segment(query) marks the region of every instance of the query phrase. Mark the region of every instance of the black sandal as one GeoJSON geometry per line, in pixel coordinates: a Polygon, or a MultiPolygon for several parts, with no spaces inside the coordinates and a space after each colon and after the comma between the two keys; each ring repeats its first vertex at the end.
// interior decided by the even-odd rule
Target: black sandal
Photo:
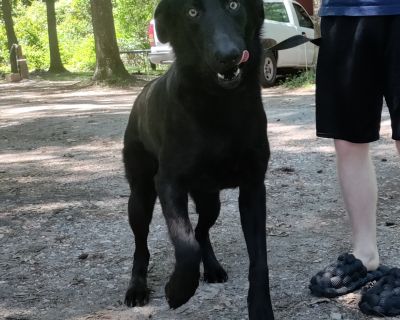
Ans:
{"type": "Polygon", "coordinates": [[[377,270],[368,272],[366,268],[359,259],[355,258],[353,254],[347,254],[340,255],[337,261],[316,274],[311,280],[309,287],[312,294],[316,296],[332,298],[352,292],[362,287],[368,283],[379,279],[386,275],[390,269],[385,266],[380,266],[377,270]]]}
{"type": "Polygon", "coordinates": [[[400,268],[392,268],[389,272],[373,285],[370,288],[363,288],[361,300],[359,303],[359,307],[364,314],[384,317],[382,316],[395,316],[400,315],[400,268]]]}

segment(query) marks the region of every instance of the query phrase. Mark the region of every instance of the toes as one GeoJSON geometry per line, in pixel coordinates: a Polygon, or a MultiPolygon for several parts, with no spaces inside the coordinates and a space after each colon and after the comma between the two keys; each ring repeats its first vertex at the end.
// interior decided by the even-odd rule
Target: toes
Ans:
{"type": "Polygon", "coordinates": [[[212,269],[210,268],[205,269],[204,274],[204,281],[210,283],[223,283],[227,281],[228,280],[228,276],[225,270],[220,266],[217,267],[212,269]]]}
{"type": "Polygon", "coordinates": [[[149,290],[147,287],[143,286],[138,286],[132,285],[134,286],[129,287],[126,293],[124,302],[128,307],[143,306],[149,303],[149,290]]]}
{"type": "Polygon", "coordinates": [[[182,275],[174,273],[165,287],[165,292],[168,304],[171,308],[175,309],[179,307],[185,303],[194,295],[199,283],[199,273],[198,272],[194,273],[187,273],[182,275]]]}

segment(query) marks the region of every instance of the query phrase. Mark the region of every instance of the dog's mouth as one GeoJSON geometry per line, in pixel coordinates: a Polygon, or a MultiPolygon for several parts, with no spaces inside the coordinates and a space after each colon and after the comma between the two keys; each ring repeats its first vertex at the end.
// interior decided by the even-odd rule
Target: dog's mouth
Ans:
{"type": "Polygon", "coordinates": [[[237,87],[241,80],[242,75],[242,71],[241,67],[247,62],[250,56],[249,52],[245,49],[242,53],[242,56],[240,60],[237,65],[226,71],[222,73],[217,73],[217,77],[219,85],[225,88],[230,89],[237,87]]]}
{"type": "Polygon", "coordinates": [[[241,75],[242,71],[239,66],[235,66],[235,67],[230,69],[223,73],[217,73],[218,83],[223,87],[230,88],[235,86],[239,83],[241,79],[241,75]]]}

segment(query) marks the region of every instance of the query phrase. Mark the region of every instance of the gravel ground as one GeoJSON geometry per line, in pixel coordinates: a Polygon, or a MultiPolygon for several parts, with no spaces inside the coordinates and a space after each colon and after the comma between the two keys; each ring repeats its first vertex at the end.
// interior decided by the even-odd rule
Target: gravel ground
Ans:
{"type": "MultiPolygon", "coordinates": [[[[194,297],[186,304],[176,310],[169,310],[164,297],[164,286],[173,266],[173,253],[158,203],[156,207],[149,238],[151,254],[149,284],[152,290],[150,303],[147,307],[127,309],[122,303],[129,279],[133,252],[133,237],[127,222],[126,210],[129,191],[124,176],[121,158],[122,136],[131,106],[141,88],[118,89],[98,87],[83,87],[73,82],[34,81],[12,84],[0,83],[0,318],[9,320],[158,319],[196,319],[234,320],[247,319],[246,299],[248,258],[240,226],[236,190],[224,191],[221,195],[223,205],[221,215],[211,233],[217,256],[230,276],[226,284],[201,283],[194,297]]],[[[265,107],[269,120],[268,130],[272,151],[270,166],[266,179],[268,198],[268,248],[272,296],[276,319],[289,320],[329,319],[334,320],[368,319],[357,310],[358,292],[338,299],[318,299],[310,295],[307,287],[310,276],[350,248],[349,229],[336,181],[334,152],[330,140],[314,137],[314,89],[289,91],[279,88],[263,90],[265,107]]],[[[390,123],[385,109],[382,126],[382,139],[371,147],[380,186],[378,232],[382,260],[386,265],[400,266],[399,232],[400,228],[400,164],[390,137],[390,123]]],[[[197,219],[191,206],[193,223],[197,219]]]]}

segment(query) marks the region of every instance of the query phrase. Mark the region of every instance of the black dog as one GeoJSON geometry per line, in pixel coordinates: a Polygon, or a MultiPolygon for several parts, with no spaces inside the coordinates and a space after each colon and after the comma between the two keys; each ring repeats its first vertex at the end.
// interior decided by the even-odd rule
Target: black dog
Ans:
{"type": "Polygon", "coordinates": [[[258,75],[261,50],[259,35],[264,16],[262,0],[162,0],[155,12],[156,28],[160,41],[171,43],[177,59],[165,75],[147,85],[136,100],[126,129],[123,152],[126,174],[131,190],[129,202],[129,221],[135,237],[136,244],[130,285],[127,291],[125,303],[129,306],[142,305],[148,303],[147,272],[149,257],[147,240],[155,199],[159,197],[175,251],[176,263],[175,268],[165,288],[166,297],[170,306],[176,308],[187,302],[194,295],[199,282],[201,260],[204,265],[204,279],[208,282],[225,282],[228,276],[215,257],[209,238],[209,230],[218,217],[220,206],[219,193],[221,189],[240,187],[239,205],[241,221],[250,259],[248,303],[250,319],[274,319],[270,299],[266,247],[266,197],[264,178],[269,157],[269,148],[266,132],[266,117],[263,109],[258,75]],[[197,226],[194,232],[188,217],[188,194],[194,200],[199,217],[197,226]]]}

